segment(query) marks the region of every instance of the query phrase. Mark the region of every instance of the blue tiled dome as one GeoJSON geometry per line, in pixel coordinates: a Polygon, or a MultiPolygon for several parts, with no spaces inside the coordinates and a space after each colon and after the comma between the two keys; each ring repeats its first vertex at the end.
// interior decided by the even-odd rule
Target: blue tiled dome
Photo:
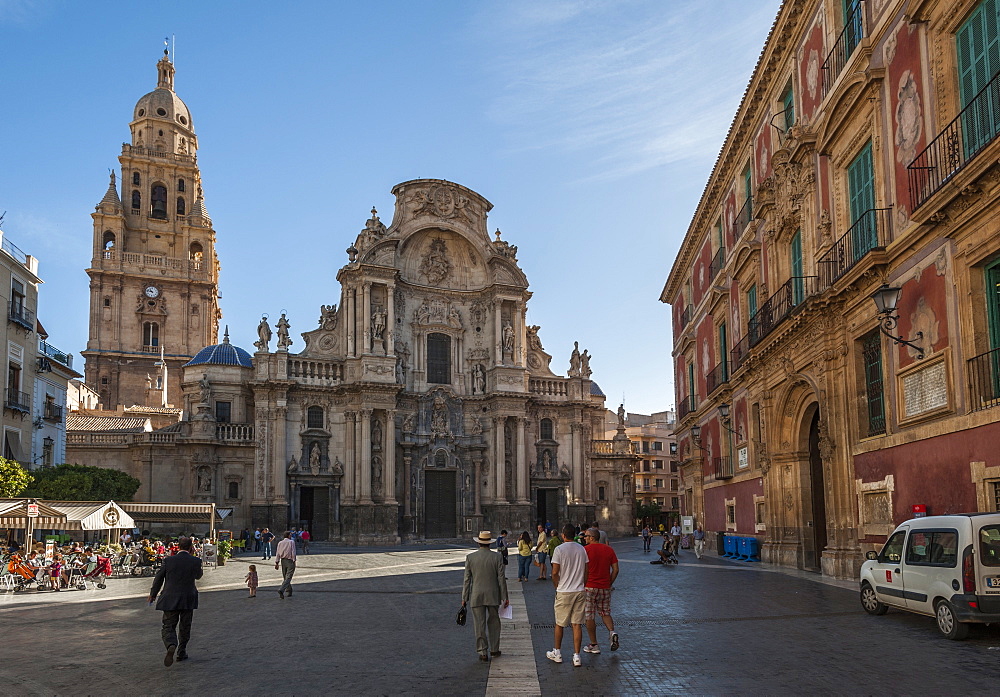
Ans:
{"type": "Polygon", "coordinates": [[[597,383],[592,381],[591,383],[590,394],[593,396],[607,397],[606,396],[601,389],[597,383]]]}
{"type": "Polygon", "coordinates": [[[207,365],[229,365],[247,368],[254,368],[250,354],[243,349],[229,343],[228,330],[227,330],[222,343],[205,347],[199,351],[193,359],[184,366],[207,365]]]}

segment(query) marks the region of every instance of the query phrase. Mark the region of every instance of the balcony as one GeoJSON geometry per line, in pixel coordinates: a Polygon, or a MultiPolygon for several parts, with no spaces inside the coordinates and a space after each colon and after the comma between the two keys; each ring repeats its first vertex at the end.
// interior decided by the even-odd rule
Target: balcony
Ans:
{"type": "Polygon", "coordinates": [[[42,418],[47,421],[59,423],[63,422],[63,407],[60,405],[52,403],[44,403],[42,418]]]}
{"type": "Polygon", "coordinates": [[[725,265],[726,257],[726,249],[721,247],[714,256],[709,268],[709,282],[711,282],[722,270],[725,265]]]}
{"type": "Polygon", "coordinates": [[[749,340],[749,334],[747,334],[738,342],[730,352],[734,371],[739,369],[746,358],[749,354],[750,345],[749,340]]]}
{"type": "Polygon", "coordinates": [[[851,228],[819,259],[818,268],[823,288],[827,288],[851,269],[872,250],[884,248],[889,242],[892,208],[881,209],[870,209],[861,215],[851,228]]]}
{"type": "Polygon", "coordinates": [[[693,305],[688,304],[682,312],[680,319],[680,331],[683,331],[685,327],[689,324],[692,318],[694,310],[693,305]]]}
{"type": "Polygon", "coordinates": [[[822,66],[823,74],[823,88],[822,92],[824,99],[834,84],[863,37],[862,2],[855,0],[849,14],[845,19],[845,25],[832,49],[827,56],[822,66]]]}
{"type": "Polygon", "coordinates": [[[62,351],[43,340],[39,341],[39,353],[46,357],[54,360],[67,367],[72,369],[73,365],[73,356],[62,351]]]}
{"type": "Polygon", "coordinates": [[[733,461],[731,457],[716,457],[712,459],[713,465],[713,478],[716,480],[725,480],[732,479],[734,475],[733,465],[733,461]]]}
{"type": "Polygon", "coordinates": [[[9,307],[8,318],[9,322],[16,324],[29,331],[35,330],[34,312],[24,307],[22,302],[9,301],[9,307]]]}
{"type": "Polygon", "coordinates": [[[30,396],[26,393],[9,387],[6,392],[5,407],[12,410],[23,413],[30,413],[30,396]]]}
{"type": "Polygon", "coordinates": [[[769,334],[800,305],[806,298],[816,294],[818,277],[814,276],[802,276],[791,278],[784,284],[763,304],[755,315],[750,318],[748,325],[749,347],[755,346],[769,334]]]}
{"type": "Polygon", "coordinates": [[[697,410],[699,401],[697,395],[690,395],[683,398],[678,406],[678,420],[682,420],[689,414],[697,410]]]}
{"type": "Polygon", "coordinates": [[[225,424],[217,424],[216,429],[216,437],[218,440],[232,442],[254,442],[254,424],[239,424],[227,423],[225,424]]]}
{"type": "Polygon", "coordinates": [[[739,239],[750,223],[753,219],[753,197],[747,199],[735,217],[733,224],[732,235],[734,239],[739,239]]]}
{"type": "Polygon", "coordinates": [[[993,407],[1000,406],[1000,348],[997,348],[970,359],[968,363],[968,374],[970,389],[970,411],[978,411],[993,407]]]}
{"type": "Polygon", "coordinates": [[[990,81],[969,103],[928,145],[908,166],[908,174],[911,210],[915,211],[920,206],[1000,135],[1000,73],[996,73],[990,81]]]}
{"type": "Polygon", "coordinates": [[[728,361],[722,361],[706,376],[707,394],[710,395],[718,388],[728,382],[729,378],[729,370],[728,361]]]}

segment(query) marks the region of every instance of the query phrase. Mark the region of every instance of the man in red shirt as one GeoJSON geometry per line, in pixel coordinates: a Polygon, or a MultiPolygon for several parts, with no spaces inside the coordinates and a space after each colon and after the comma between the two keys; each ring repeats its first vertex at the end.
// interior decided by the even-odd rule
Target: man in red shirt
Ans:
{"type": "Polygon", "coordinates": [[[595,528],[590,528],[583,534],[586,544],[584,548],[587,554],[589,571],[585,585],[586,598],[585,613],[585,621],[590,643],[582,649],[585,653],[600,654],[596,631],[596,616],[599,615],[610,633],[611,651],[619,649],[619,637],[615,630],[610,608],[612,588],[619,571],[618,559],[611,545],[600,543],[600,531],[595,528]]]}

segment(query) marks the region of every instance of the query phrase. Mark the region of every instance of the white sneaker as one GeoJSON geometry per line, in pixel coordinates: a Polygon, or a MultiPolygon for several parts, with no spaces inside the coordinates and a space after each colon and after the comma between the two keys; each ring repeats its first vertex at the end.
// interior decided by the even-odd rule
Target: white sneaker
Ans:
{"type": "Polygon", "coordinates": [[[601,652],[598,644],[588,644],[583,647],[583,651],[589,653],[596,654],[600,654],[601,652]]]}
{"type": "Polygon", "coordinates": [[[579,654],[573,654],[573,657],[572,662],[574,667],[578,667],[582,666],[582,662],[581,658],[579,654]]]}
{"type": "Polygon", "coordinates": [[[561,655],[561,651],[557,649],[546,651],[546,657],[556,663],[562,663],[563,659],[561,655]]]}

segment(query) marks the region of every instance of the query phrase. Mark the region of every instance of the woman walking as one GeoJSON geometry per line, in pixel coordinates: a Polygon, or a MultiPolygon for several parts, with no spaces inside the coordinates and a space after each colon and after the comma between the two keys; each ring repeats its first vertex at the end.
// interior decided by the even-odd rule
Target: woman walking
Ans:
{"type": "Polygon", "coordinates": [[[532,541],[527,531],[523,531],[518,541],[518,581],[527,581],[532,557],[532,541]]]}

